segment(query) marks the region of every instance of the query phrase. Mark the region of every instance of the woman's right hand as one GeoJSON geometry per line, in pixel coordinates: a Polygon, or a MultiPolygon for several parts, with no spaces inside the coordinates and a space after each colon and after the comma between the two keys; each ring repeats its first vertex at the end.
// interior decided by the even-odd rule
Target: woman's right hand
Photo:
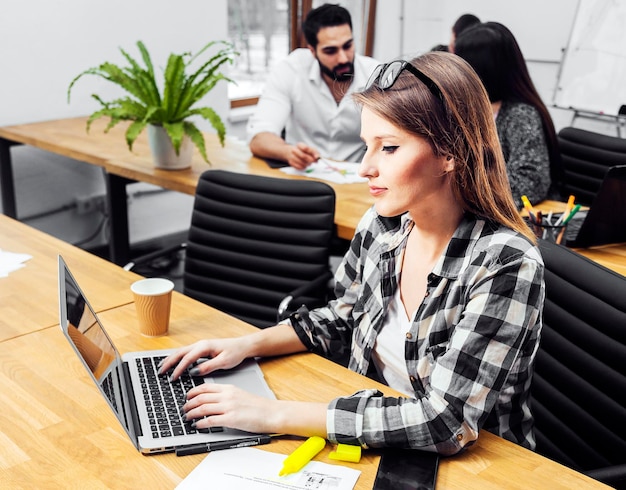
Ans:
{"type": "Polygon", "coordinates": [[[191,367],[194,376],[206,375],[218,369],[230,369],[240,364],[247,356],[247,348],[249,341],[244,337],[238,338],[216,339],[203,340],[179,349],[163,360],[159,369],[159,374],[164,375],[173,369],[170,375],[170,380],[175,380],[187,369],[191,367]],[[207,359],[198,364],[194,365],[199,359],[207,359]]]}

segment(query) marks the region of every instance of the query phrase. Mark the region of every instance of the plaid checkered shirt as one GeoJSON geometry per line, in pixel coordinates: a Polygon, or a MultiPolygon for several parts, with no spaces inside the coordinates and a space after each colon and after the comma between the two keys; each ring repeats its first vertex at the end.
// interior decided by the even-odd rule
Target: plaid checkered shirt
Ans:
{"type": "MultiPolygon", "coordinates": [[[[428,277],[426,294],[406,335],[405,356],[407,373],[415,391],[414,398],[385,396],[377,389],[365,389],[352,395],[335,399],[327,407],[328,440],[365,447],[391,446],[420,449],[453,455],[477,440],[479,429],[485,429],[528,448],[534,449],[533,420],[529,404],[529,393],[533,364],[540,337],[545,290],[543,261],[538,249],[524,237],[508,228],[466,215],[428,277]]],[[[371,358],[377,335],[383,325],[389,302],[398,286],[402,253],[413,223],[408,214],[395,218],[381,218],[372,207],[361,220],[349,249],[336,273],[336,299],[324,307],[309,311],[303,307],[288,320],[309,350],[331,358],[347,357],[350,370],[374,377],[376,373],[371,358]]]]}

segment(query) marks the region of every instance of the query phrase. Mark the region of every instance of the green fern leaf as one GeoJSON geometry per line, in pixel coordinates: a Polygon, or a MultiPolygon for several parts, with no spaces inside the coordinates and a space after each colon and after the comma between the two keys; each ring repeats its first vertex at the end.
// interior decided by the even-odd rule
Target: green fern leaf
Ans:
{"type": "Polygon", "coordinates": [[[184,129],[185,134],[187,134],[198,149],[201,155],[205,162],[211,164],[207,156],[206,149],[205,141],[202,132],[198,129],[194,123],[187,121],[183,123],[184,129]]]}

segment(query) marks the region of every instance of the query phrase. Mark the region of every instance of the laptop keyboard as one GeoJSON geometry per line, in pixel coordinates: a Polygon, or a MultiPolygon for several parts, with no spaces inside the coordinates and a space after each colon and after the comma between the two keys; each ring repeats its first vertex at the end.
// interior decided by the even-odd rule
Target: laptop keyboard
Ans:
{"type": "Polygon", "coordinates": [[[195,386],[205,383],[202,377],[192,377],[186,372],[174,381],[170,382],[167,377],[158,375],[158,363],[165,357],[145,357],[136,359],[136,364],[140,379],[144,401],[146,405],[153,438],[169,437],[202,432],[223,432],[223,427],[213,427],[209,429],[194,429],[189,422],[184,422],[181,415],[182,407],[186,401],[186,393],[195,386]]]}
{"type": "Polygon", "coordinates": [[[118,413],[118,408],[116,399],[114,393],[112,373],[110,371],[101,383],[101,387],[110,402],[113,406],[114,410],[118,413]]]}

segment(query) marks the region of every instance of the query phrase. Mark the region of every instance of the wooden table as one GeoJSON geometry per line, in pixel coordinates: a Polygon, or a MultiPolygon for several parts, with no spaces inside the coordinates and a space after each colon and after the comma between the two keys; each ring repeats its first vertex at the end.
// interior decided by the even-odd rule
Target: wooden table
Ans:
{"type": "MultiPolygon", "coordinates": [[[[129,256],[128,220],[126,202],[126,185],[131,182],[140,181],[188,194],[194,195],[200,173],[210,169],[226,169],[231,171],[284,178],[304,178],[287,175],[276,169],[271,169],[263,160],[253,157],[245,143],[228,137],[223,149],[214,134],[205,134],[208,155],[213,165],[209,166],[195,153],[191,169],[174,171],[155,169],[151,159],[146,134],[142,133],[135,144],[133,153],[129,152],[123,135],[124,127],[120,125],[106,134],[102,131],[106,123],[105,119],[94,122],[89,134],[85,130],[86,118],[82,117],[0,127],[0,181],[4,213],[12,217],[16,217],[16,211],[10,147],[15,144],[25,144],[102,167],[106,170],[107,190],[111,220],[110,247],[112,260],[119,264],[128,263],[129,256]]],[[[360,219],[373,202],[365,184],[329,184],[334,188],[337,199],[335,219],[338,236],[350,240],[360,219]]],[[[581,254],[621,274],[626,276],[626,243],[576,250],[581,254]]],[[[536,207],[544,211],[564,209],[565,204],[554,201],[545,201],[536,207]]]]}
{"type": "Polygon", "coordinates": [[[0,214],[0,249],[7,252],[30,254],[32,258],[25,263],[25,267],[11,273],[6,277],[0,277],[0,341],[58,324],[59,320],[58,293],[58,253],[63,256],[79,282],[84,285],[86,291],[93,299],[93,306],[97,312],[134,301],[129,287],[132,282],[140,277],[133,273],[128,273],[109,262],[13,219],[0,214]]]}
{"type": "MultiPolygon", "coordinates": [[[[139,276],[7,217],[0,216],[0,246],[5,250],[33,254],[27,266],[2,280],[2,317],[10,310],[19,310],[18,320],[28,317],[28,328],[11,332],[12,323],[1,323],[1,331],[10,333],[0,338],[0,455],[0,488],[66,488],[69,483],[80,482],[80,487],[117,488],[173,488],[207,455],[196,455],[179,458],[172,454],[144,456],[136,451],[68,344],[57,325],[57,252],[64,256],[121,352],[176,347],[207,337],[227,337],[254,331],[254,327],[178,293],[174,293],[169,336],[149,338],[139,335],[135,310],[128,287],[139,276]]],[[[437,488],[604,488],[601,484],[485,431],[474,446],[462,454],[442,461],[437,483],[437,488]]],[[[365,388],[377,388],[390,395],[396,394],[393,390],[313,354],[307,353],[260,361],[269,384],[279,399],[324,401],[365,388]]],[[[363,471],[356,488],[371,488],[376,474],[380,451],[368,450],[358,464],[346,464],[363,471]]],[[[289,454],[301,440],[286,437],[260,449],[289,454]]],[[[327,454],[333,449],[329,444],[316,460],[332,463],[327,454]]]]}
{"type": "MultiPolygon", "coordinates": [[[[279,170],[270,168],[263,160],[253,157],[245,143],[237,139],[227,138],[224,147],[220,147],[216,134],[205,133],[206,146],[211,165],[207,165],[195,151],[191,169],[173,171],[157,169],[153,165],[145,131],[141,134],[134,144],[132,154],[127,148],[124,136],[125,126],[122,122],[108,133],[102,132],[107,122],[104,118],[95,122],[88,134],[85,129],[87,118],[81,117],[9,126],[0,128],[0,180],[4,213],[12,217],[17,215],[10,148],[14,144],[25,144],[104,168],[106,172],[107,193],[111,218],[111,255],[115,263],[125,264],[129,259],[128,221],[126,203],[126,184],[137,181],[146,182],[171,190],[193,195],[200,175],[206,170],[217,169],[283,178],[306,178],[287,175],[279,170]]],[[[336,193],[336,220],[338,236],[348,240],[352,238],[356,224],[373,202],[365,183],[351,184],[339,184],[329,183],[336,193]]]]}
{"type": "MultiPolygon", "coordinates": [[[[170,454],[144,456],[136,451],[56,325],[2,342],[0,350],[0,402],[3,409],[0,415],[0,488],[65,488],[70,484],[77,484],[84,488],[173,488],[199,464],[206,454],[180,457],[170,454]]],[[[441,461],[437,484],[437,490],[476,488],[538,489],[607,488],[600,483],[484,431],[476,444],[462,454],[441,461]]],[[[121,351],[165,348],[184,345],[203,337],[221,337],[244,334],[253,331],[253,327],[175,292],[169,336],[159,338],[149,338],[139,335],[134,305],[130,304],[107,310],[99,316],[121,351]]],[[[324,401],[365,388],[377,388],[388,394],[394,394],[393,390],[310,353],[261,360],[261,365],[269,384],[279,399],[324,401]]],[[[366,450],[360,463],[342,463],[362,471],[356,489],[372,488],[381,451],[366,450]]],[[[300,444],[301,440],[277,439],[259,449],[287,454],[300,444]]],[[[333,448],[330,444],[314,460],[335,464],[327,455],[333,448]]]]}
{"type": "Polygon", "coordinates": [[[591,247],[583,249],[575,249],[577,252],[591,260],[602,265],[607,268],[626,277],[626,243],[621,243],[619,244],[611,244],[591,247]]]}

